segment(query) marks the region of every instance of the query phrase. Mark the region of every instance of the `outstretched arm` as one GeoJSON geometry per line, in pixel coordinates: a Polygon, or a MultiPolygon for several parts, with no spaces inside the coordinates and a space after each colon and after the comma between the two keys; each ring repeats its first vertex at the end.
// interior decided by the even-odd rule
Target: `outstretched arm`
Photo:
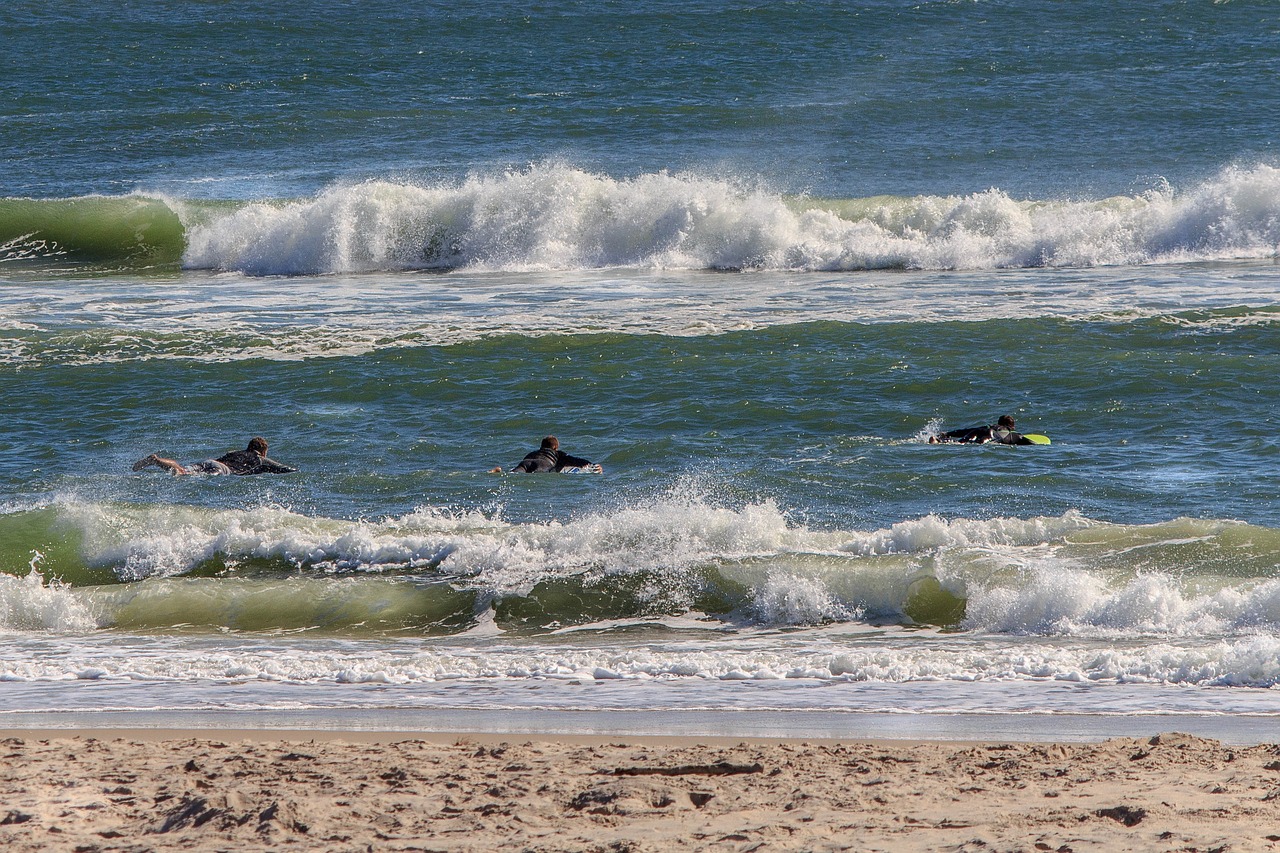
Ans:
{"type": "Polygon", "coordinates": [[[259,467],[252,472],[257,473],[282,474],[295,472],[299,469],[284,465],[268,458],[263,457],[260,462],[259,467]]]}

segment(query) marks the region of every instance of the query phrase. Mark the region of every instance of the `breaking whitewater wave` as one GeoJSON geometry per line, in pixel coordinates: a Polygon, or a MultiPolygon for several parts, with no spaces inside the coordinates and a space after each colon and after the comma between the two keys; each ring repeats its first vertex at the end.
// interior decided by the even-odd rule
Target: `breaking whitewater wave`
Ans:
{"type": "Polygon", "coordinates": [[[842,201],[788,199],[765,190],[694,176],[657,173],[622,181],[554,164],[497,176],[475,176],[457,185],[423,186],[377,182],[333,188],[312,199],[284,204],[255,204],[191,229],[184,262],[188,267],[233,270],[255,275],[463,267],[508,270],[608,268],[852,270],[909,268],[944,269],[1106,265],[1272,256],[1280,245],[1280,168],[1231,169],[1184,195],[1165,187],[1136,197],[1089,202],[1018,201],[995,189],[964,197],[877,198],[842,201]]]}
{"type": "Polygon", "coordinates": [[[7,567],[35,552],[34,572],[0,575],[0,627],[71,631],[100,628],[268,631],[309,630],[330,634],[457,634],[489,622],[502,631],[542,633],[573,625],[686,618],[733,625],[931,625],[1004,635],[1207,638],[1266,633],[1280,625],[1280,532],[1234,522],[1181,519],[1146,526],[1104,524],[1070,513],[1056,517],[946,520],[932,515],[872,531],[813,529],[794,523],[770,501],[730,508],[695,498],[666,497],[649,503],[561,522],[513,524],[493,515],[426,509],[376,522],[306,517],[279,507],[238,510],[91,503],[15,511],[5,517],[7,567]],[[55,554],[55,538],[74,542],[55,554]],[[104,569],[119,582],[100,583],[104,569]]]}
{"type": "Polygon", "coordinates": [[[880,197],[844,200],[789,197],[739,182],[663,172],[620,179],[550,163],[499,175],[475,175],[460,182],[434,184],[381,181],[336,185],[309,199],[217,204],[137,198],[48,201],[10,200],[0,204],[0,261],[57,258],[175,260],[178,243],[185,268],[234,271],[253,276],[464,268],[509,271],[579,270],[611,268],[830,271],[884,269],[974,269],[1124,265],[1273,257],[1280,249],[1280,169],[1265,165],[1229,168],[1198,186],[1179,192],[1165,185],[1138,195],[1092,201],[1015,199],[995,188],[965,196],[880,197]]]}

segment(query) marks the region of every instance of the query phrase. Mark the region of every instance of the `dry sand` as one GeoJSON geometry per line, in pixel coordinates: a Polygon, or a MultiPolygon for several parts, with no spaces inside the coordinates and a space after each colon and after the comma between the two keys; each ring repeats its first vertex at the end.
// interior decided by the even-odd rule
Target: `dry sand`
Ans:
{"type": "Polygon", "coordinates": [[[134,732],[77,734],[33,732],[0,740],[0,841],[9,853],[20,851],[276,850],[333,851],[670,851],[695,850],[1230,851],[1280,850],[1280,745],[1232,747],[1207,739],[1175,734],[1073,745],[888,742],[688,742],[653,739],[626,743],[584,739],[471,738],[380,740],[376,735],[237,732],[183,738],[134,732]]]}

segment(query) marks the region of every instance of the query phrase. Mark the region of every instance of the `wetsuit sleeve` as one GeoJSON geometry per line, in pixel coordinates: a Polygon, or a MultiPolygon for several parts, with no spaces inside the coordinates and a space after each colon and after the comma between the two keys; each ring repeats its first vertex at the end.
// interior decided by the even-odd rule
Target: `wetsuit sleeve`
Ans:
{"type": "Polygon", "coordinates": [[[989,440],[993,437],[991,426],[982,426],[955,430],[943,433],[943,437],[963,443],[980,443],[989,440]]]}
{"type": "Polygon", "coordinates": [[[528,457],[527,457],[511,469],[512,472],[531,473],[536,471],[536,462],[528,457]]]}
{"type": "Polygon", "coordinates": [[[258,466],[252,473],[261,473],[280,474],[296,472],[298,469],[278,463],[268,458],[263,457],[258,466]]]}
{"type": "Polygon", "coordinates": [[[592,464],[590,460],[574,456],[561,452],[558,454],[556,470],[559,470],[565,467],[586,467],[592,464]]]}

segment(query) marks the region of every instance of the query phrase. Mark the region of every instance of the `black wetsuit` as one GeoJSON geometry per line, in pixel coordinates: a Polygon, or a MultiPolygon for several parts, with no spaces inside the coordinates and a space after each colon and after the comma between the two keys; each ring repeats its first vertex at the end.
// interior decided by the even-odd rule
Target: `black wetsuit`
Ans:
{"type": "Polygon", "coordinates": [[[283,465],[259,454],[255,451],[247,450],[233,451],[220,457],[215,461],[224,464],[234,475],[279,474],[297,472],[296,468],[283,465]]]}
{"type": "Polygon", "coordinates": [[[558,472],[567,467],[585,467],[592,464],[589,460],[569,455],[562,451],[543,448],[526,455],[523,460],[512,469],[513,472],[533,473],[550,472],[558,472]]]}
{"type": "Polygon", "coordinates": [[[944,432],[939,436],[940,440],[945,442],[968,443],[983,443],[992,442],[1011,445],[1030,445],[1035,443],[1020,434],[1010,429],[995,424],[944,432]]]}
{"type": "Polygon", "coordinates": [[[1022,435],[1010,429],[997,426],[992,428],[992,435],[991,440],[997,443],[1012,445],[1033,445],[1034,442],[1022,435]]]}

